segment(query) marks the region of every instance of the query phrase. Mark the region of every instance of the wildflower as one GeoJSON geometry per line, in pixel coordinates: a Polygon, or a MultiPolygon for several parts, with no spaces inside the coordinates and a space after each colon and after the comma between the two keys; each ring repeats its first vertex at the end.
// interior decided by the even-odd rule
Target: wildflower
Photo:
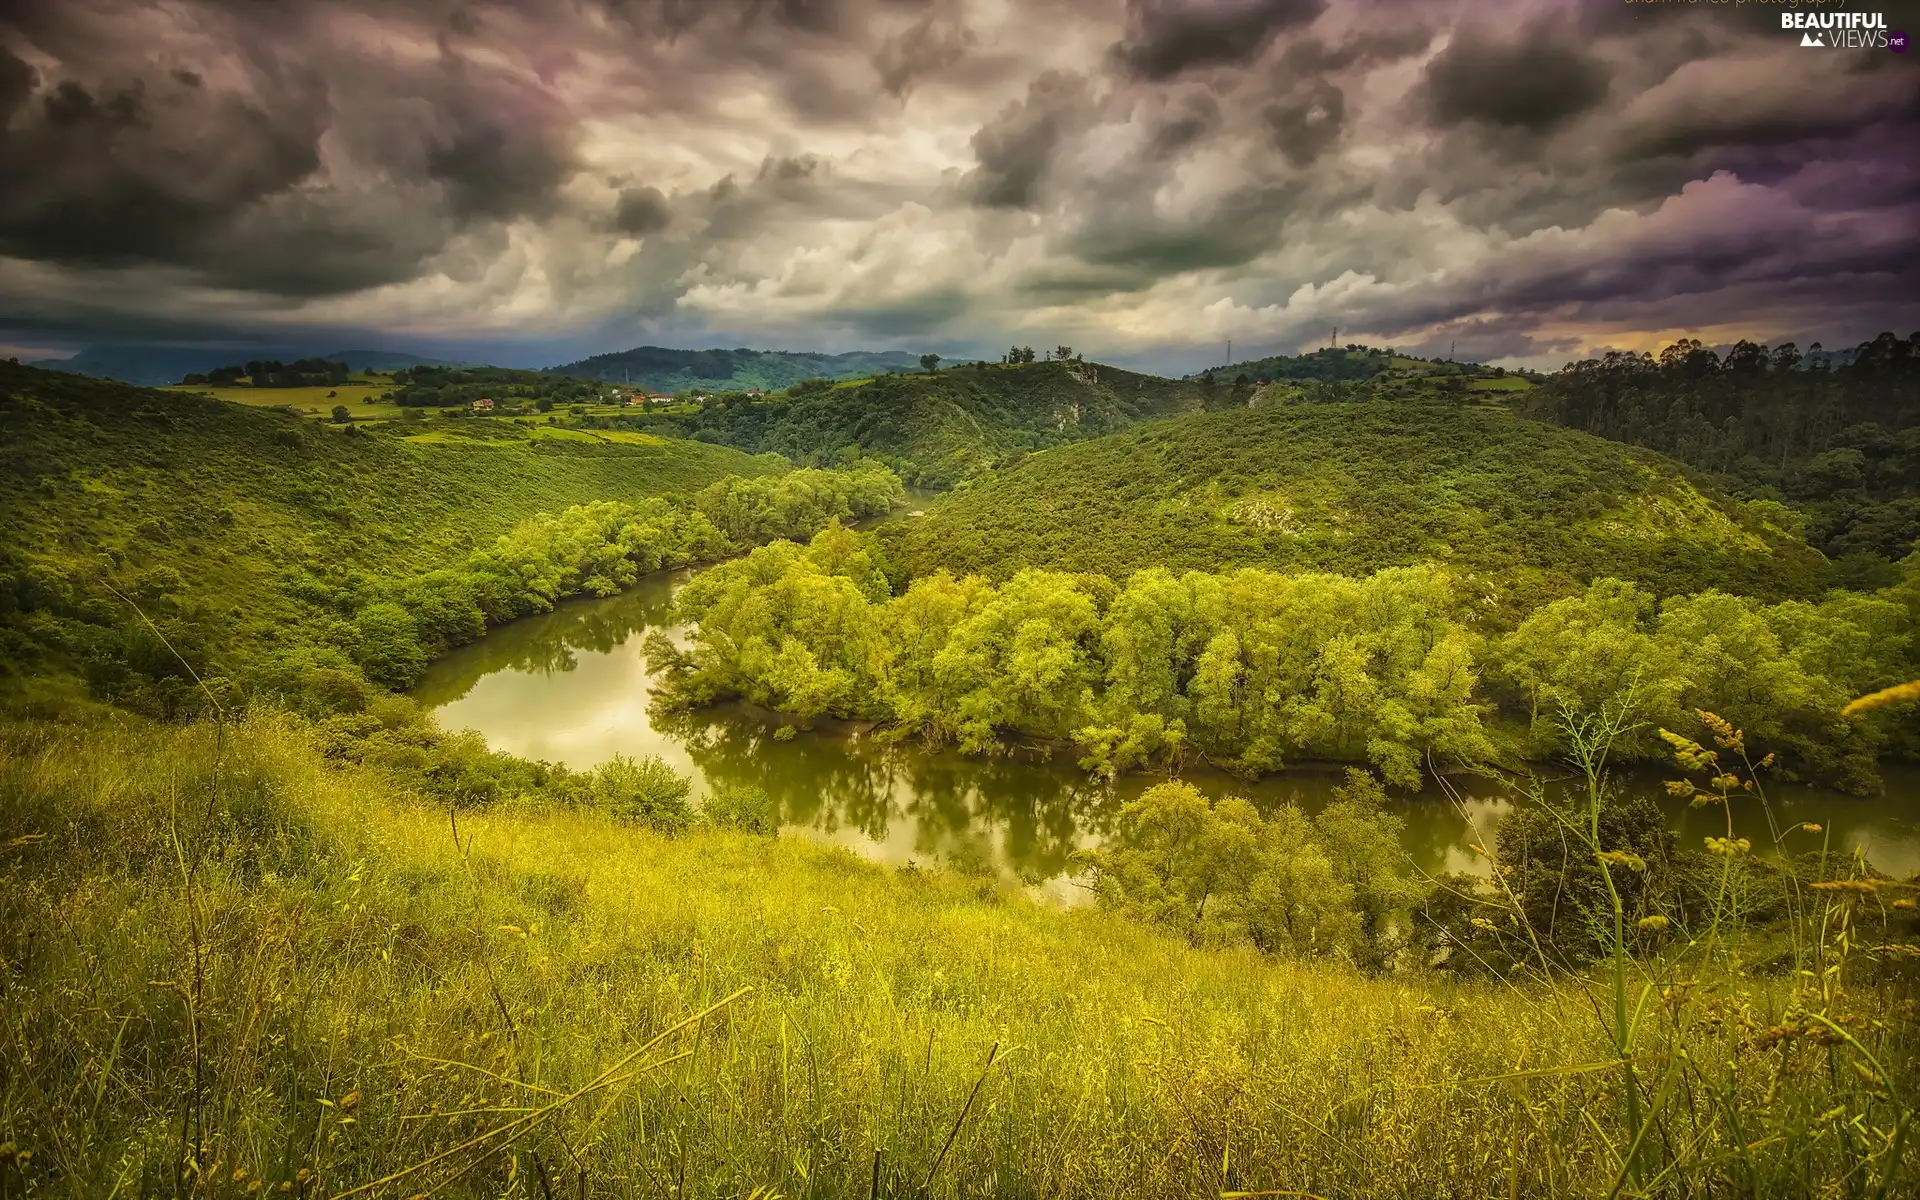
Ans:
{"type": "Polygon", "coordinates": [[[1643,930],[1653,932],[1662,931],[1668,928],[1669,924],[1668,918],[1658,913],[1641,918],[1638,922],[1638,927],[1643,930]]]}
{"type": "Polygon", "coordinates": [[[1920,698],[1920,681],[1914,681],[1888,688],[1857,698],[1841,709],[1841,716],[1852,716],[1858,713],[1896,703],[1920,698]]]}
{"type": "Polygon", "coordinates": [[[1726,838],[1709,836],[1704,839],[1707,852],[1716,856],[1735,857],[1751,850],[1751,841],[1745,838],[1726,838]]]}
{"type": "Polygon", "coordinates": [[[1693,791],[1694,786],[1691,780],[1666,780],[1664,785],[1669,794],[1677,797],[1687,795],[1693,791]]]}
{"type": "Polygon", "coordinates": [[[1712,766],[1717,766],[1717,755],[1707,751],[1697,742],[1662,728],[1657,734],[1673,748],[1676,761],[1686,770],[1705,770],[1712,766]]]}
{"type": "Polygon", "coordinates": [[[1741,783],[1739,777],[1729,773],[1723,773],[1716,776],[1710,781],[1711,785],[1724,791],[1731,791],[1737,789],[1741,783]]]}
{"type": "Polygon", "coordinates": [[[1599,853],[1598,858],[1603,863],[1619,866],[1632,871],[1639,872],[1644,871],[1646,866],[1644,859],[1637,855],[1630,852],[1619,850],[1610,850],[1599,853]]]}
{"type": "Polygon", "coordinates": [[[1722,748],[1739,753],[1744,753],[1744,735],[1723,718],[1705,710],[1696,710],[1700,718],[1713,734],[1716,744],[1722,748]]]}
{"type": "Polygon", "coordinates": [[[1479,929],[1490,932],[1496,931],[1497,928],[1494,923],[1484,918],[1479,917],[1475,917],[1470,919],[1470,924],[1479,929]]]}
{"type": "Polygon", "coordinates": [[[1806,832],[1817,834],[1823,832],[1823,825],[1816,823],[1807,822],[1801,824],[1800,829],[1806,832]]]}

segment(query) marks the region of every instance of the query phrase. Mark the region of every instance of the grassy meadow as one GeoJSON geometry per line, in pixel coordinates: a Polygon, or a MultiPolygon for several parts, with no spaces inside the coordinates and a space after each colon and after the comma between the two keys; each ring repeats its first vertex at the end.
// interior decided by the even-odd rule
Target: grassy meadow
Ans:
{"type": "MultiPolygon", "coordinates": [[[[1641,1031],[1633,1054],[1646,1107],[1634,1142],[1598,981],[1367,976],[1343,966],[1208,949],[1094,910],[1057,911],[978,879],[869,866],[840,849],[708,829],[672,838],[568,809],[433,810],[389,774],[323,761],[297,722],[260,712],[226,726],[12,725],[0,731],[0,1113],[0,1185],[9,1195],[918,1196],[1900,1196],[1920,1180],[1906,1146],[1915,1036],[1903,991],[1843,962],[1820,980],[1755,979],[1700,963],[1637,962],[1629,983],[1641,1031]],[[1801,1013],[1820,991],[1839,1035],[1801,1013]]],[[[1865,945],[1877,938],[1870,905],[1832,906],[1827,918],[1865,945]]]]}

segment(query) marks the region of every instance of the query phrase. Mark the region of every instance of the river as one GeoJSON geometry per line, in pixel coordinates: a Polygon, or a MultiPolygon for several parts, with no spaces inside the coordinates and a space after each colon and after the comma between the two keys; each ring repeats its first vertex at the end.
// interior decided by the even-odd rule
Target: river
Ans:
{"type": "MultiPolygon", "coordinates": [[[[1138,772],[1111,786],[1088,779],[1071,752],[1028,747],[985,759],[911,743],[893,744],[838,722],[784,736],[785,717],[736,704],[657,722],[648,712],[651,686],[639,648],[648,631],[659,626],[684,644],[685,630],[667,624],[673,592],[690,571],[655,573],[619,596],[565,601],[552,612],[510,623],[434,662],[414,695],[449,729],[474,729],[496,750],[587,769],[618,755],[660,757],[693,777],[698,798],[716,785],[757,784],[778,802],[786,830],[845,846],[889,864],[936,863],[1013,878],[1069,903],[1082,894],[1066,875],[1072,852],[1101,838],[1118,806],[1163,777],[1138,772]]],[[[1824,824],[1836,850],[1861,850],[1873,865],[1900,878],[1920,873],[1920,827],[1913,798],[1920,794],[1920,768],[1889,763],[1886,795],[1865,799],[1809,787],[1771,787],[1780,821],[1824,824]]],[[[1437,789],[1394,801],[1406,818],[1406,848],[1418,868],[1431,873],[1479,869],[1484,861],[1467,848],[1507,809],[1492,784],[1457,780],[1469,798],[1462,808],[1437,789]]],[[[1262,804],[1290,801],[1314,812],[1343,780],[1340,768],[1308,765],[1251,783],[1202,767],[1182,774],[1210,795],[1243,794],[1262,804]]],[[[1635,772],[1626,784],[1658,795],[1688,839],[1725,831],[1721,811],[1677,808],[1659,784],[1671,772],[1635,772]]],[[[1756,804],[1746,804],[1739,832],[1764,845],[1766,826],[1756,804]]]]}

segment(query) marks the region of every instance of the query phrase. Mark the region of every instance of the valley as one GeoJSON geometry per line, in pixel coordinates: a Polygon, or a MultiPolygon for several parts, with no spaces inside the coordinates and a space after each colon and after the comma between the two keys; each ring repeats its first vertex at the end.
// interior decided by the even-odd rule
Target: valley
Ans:
{"type": "Polygon", "coordinates": [[[1008,1180],[1006,1190],[1181,1195],[1277,1180],[1336,1196],[1457,1192],[1471,1145],[1528,1193],[1586,1192],[1632,1172],[1711,1181],[1740,1152],[1763,1195],[1799,1176],[1901,1181],[1902,1149],[1810,1131],[1809,1113],[1852,1112],[1872,1129],[1901,1130],[1914,1046],[1904,1017],[1920,846],[1910,699],[1855,710],[1849,699],[1920,675],[1913,637],[1920,582],[1898,557],[1842,566],[1806,537],[1835,494],[1774,497],[1743,476],[1527,416],[1580,377],[1451,390],[1419,374],[1211,385],[1069,360],[958,366],[635,407],[578,403],[572,378],[409,368],[397,417],[337,422],[279,410],[274,387],[225,398],[0,366],[7,527],[0,531],[0,832],[6,1016],[0,1118],[33,1113],[60,1141],[33,1154],[74,1178],[169,1160],[183,1119],[227,1183],[336,1193],[441,1175],[446,1154],[502,1175],[524,1133],[524,1162],[611,1193],[684,1170],[709,1194],[829,1177],[819,1195],[962,1193],[960,1181],[1008,1180]],[[524,1098],[586,1085],[618,1095],[613,1117],[524,1098]],[[1306,1112],[1364,1111],[1364,1136],[1327,1140],[1306,1112]],[[109,1069],[158,1103],[88,1098],[109,1069]],[[1666,1014],[1656,1026],[1612,1021],[1637,989],[1666,1014]],[[656,1036],[662,1049],[608,1085],[590,1080],[656,1036]],[[473,415],[470,388],[499,390],[514,414],[473,415]],[[1551,1159],[1512,1153],[1543,1126],[1560,1131],[1551,1159]],[[1718,1108],[1681,1105],[1679,1087],[1713,1088],[1718,1108]]]}

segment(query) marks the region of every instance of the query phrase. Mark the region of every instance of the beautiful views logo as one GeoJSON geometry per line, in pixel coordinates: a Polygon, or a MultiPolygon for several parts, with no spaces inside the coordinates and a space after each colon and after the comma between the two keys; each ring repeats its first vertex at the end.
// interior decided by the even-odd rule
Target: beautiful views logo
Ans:
{"type": "Polygon", "coordinates": [[[1888,48],[1903,52],[1906,47],[1905,33],[1897,33],[1890,38],[1883,13],[1846,12],[1785,12],[1781,16],[1782,29],[1802,31],[1800,46],[1822,48],[1878,49],[1888,48]]]}

